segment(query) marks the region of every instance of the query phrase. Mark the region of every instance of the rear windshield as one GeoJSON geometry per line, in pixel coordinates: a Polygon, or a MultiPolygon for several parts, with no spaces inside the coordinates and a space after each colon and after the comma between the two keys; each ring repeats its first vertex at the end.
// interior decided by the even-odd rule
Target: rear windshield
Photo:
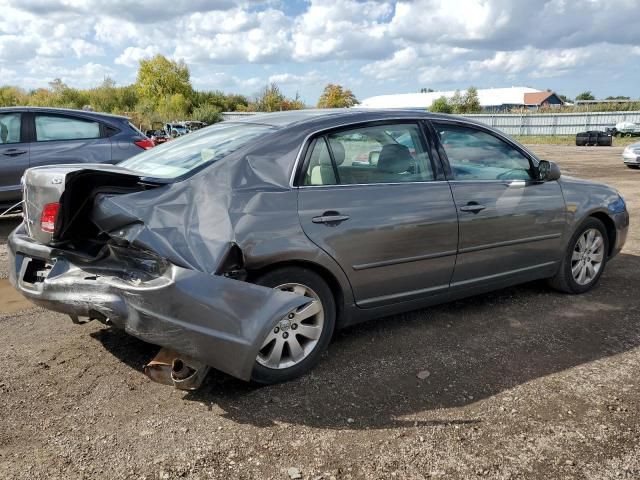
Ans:
{"type": "Polygon", "coordinates": [[[242,124],[225,122],[201,129],[197,131],[148,150],[120,163],[119,165],[140,173],[145,176],[171,179],[181,177],[207,164],[212,163],[237,150],[256,138],[276,129],[272,126],[253,124],[242,124]]]}

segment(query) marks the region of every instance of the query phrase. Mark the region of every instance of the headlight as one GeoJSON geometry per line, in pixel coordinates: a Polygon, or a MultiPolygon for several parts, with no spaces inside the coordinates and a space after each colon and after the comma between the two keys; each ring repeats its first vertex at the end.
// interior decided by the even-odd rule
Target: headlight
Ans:
{"type": "Polygon", "coordinates": [[[618,195],[618,199],[608,205],[608,210],[613,213],[621,213],[625,211],[626,209],[626,204],[623,198],[619,193],[618,195]]]}

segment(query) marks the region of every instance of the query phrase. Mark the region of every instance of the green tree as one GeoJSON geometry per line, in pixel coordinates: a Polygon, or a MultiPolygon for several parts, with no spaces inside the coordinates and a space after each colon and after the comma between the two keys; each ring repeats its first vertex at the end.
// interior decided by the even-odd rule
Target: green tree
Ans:
{"type": "Polygon", "coordinates": [[[471,85],[467,90],[462,98],[462,102],[461,113],[469,114],[476,113],[481,113],[482,109],[479,99],[477,89],[471,85]]]}
{"type": "Polygon", "coordinates": [[[454,94],[449,100],[449,105],[450,103],[452,109],[452,113],[457,114],[465,113],[461,110],[463,110],[463,97],[460,92],[459,90],[455,90],[454,94]]]}
{"type": "Polygon", "coordinates": [[[576,96],[575,100],[595,100],[595,97],[593,96],[591,91],[585,91],[576,96]]]}
{"type": "Polygon", "coordinates": [[[166,96],[160,99],[156,105],[157,107],[156,111],[159,116],[170,121],[177,121],[184,120],[188,115],[191,109],[190,101],[186,96],[181,93],[174,93],[176,94],[166,96]]]}
{"type": "Polygon", "coordinates": [[[221,111],[218,106],[210,104],[203,104],[193,109],[191,116],[191,119],[194,120],[204,122],[208,124],[213,124],[222,121],[221,111]]]}
{"type": "Polygon", "coordinates": [[[572,103],[572,100],[568,97],[565,95],[560,95],[559,93],[558,97],[565,103],[572,103]]]}
{"type": "Polygon", "coordinates": [[[144,59],[140,61],[140,66],[135,84],[140,100],[150,100],[154,103],[167,102],[166,98],[175,95],[181,95],[185,99],[190,98],[193,93],[192,86],[190,82],[190,73],[188,68],[183,61],[176,62],[168,59],[162,55],[159,54],[150,59],[144,59]]]}
{"type": "Polygon", "coordinates": [[[327,84],[317,103],[317,108],[341,108],[352,107],[358,103],[357,99],[351,90],[347,89],[340,85],[336,84],[327,84]]]}
{"type": "Polygon", "coordinates": [[[265,86],[256,96],[254,102],[257,111],[270,112],[281,111],[282,104],[285,98],[279,87],[274,83],[265,86]]]}
{"type": "Polygon", "coordinates": [[[28,104],[28,94],[23,90],[17,87],[11,86],[2,86],[0,89],[0,107],[24,105],[28,104]]]}
{"type": "Polygon", "coordinates": [[[441,96],[433,102],[431,106],[428,110],[432,112],[449,114],[453,113],[453,107],[445,96],[441,96]]]}
{"type": "Polygon", "coordinates": [[[630,100],[630,97],[628,96],[609,96],[604,100],[630,100]]]}
{"type": "Polygon", "coordinates": [[[272,112],[290,110],[303,109],[305,105],[299,97],[297,93],[293,99],[288,99],[282,92],[276,83],[272,83],[267,85],[254,97],[254,101],[249,104],[244,110],[249,111],[272,112]]]}

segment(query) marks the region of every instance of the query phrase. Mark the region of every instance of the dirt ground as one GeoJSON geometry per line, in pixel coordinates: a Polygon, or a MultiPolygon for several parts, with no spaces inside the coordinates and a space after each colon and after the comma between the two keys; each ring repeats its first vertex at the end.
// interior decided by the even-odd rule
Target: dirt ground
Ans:
{"type": "MultiPolygon", "coordinates": [[[[0,356],[4,366],[0,374],[0,479],[146,478],[233,479],[356,479],[361,478],[640,479],[640,298],[637,292],[640,279],[640,173],[621,164],[621,148],[534,146],[542,158],[558,161],[564,173],[604,181],[621,190],[632,215],[631,232],[623,253],[609,264],[599,286],[587,295],[567,296],[550,291],[540,282],[364,324],[338,333],[319,367],[299,381],[261,389],[213,371],[200,391],[188,393],[150,382],[140,370],[157,349],[95,322],[77,327],[65,316],[20,304],[0,279],[0,356]],[[430,375],[421,381],[416,373],[426,370],[430,375]]],[[[0,221],[0,275],[6,276],[6,235],[17,221],[0,221]]]]}

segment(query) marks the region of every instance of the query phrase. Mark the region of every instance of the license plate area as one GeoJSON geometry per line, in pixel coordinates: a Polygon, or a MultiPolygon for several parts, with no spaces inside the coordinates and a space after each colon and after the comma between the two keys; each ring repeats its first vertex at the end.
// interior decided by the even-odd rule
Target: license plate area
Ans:
{"type": "Polygon", "coordinates": [[[42,283],[47,277],[52,269],[53,265],[42,259],[36,258],[26,258],[27,264],[24,269],[22,280],[24,283],[35,284],[42,283]]]}

